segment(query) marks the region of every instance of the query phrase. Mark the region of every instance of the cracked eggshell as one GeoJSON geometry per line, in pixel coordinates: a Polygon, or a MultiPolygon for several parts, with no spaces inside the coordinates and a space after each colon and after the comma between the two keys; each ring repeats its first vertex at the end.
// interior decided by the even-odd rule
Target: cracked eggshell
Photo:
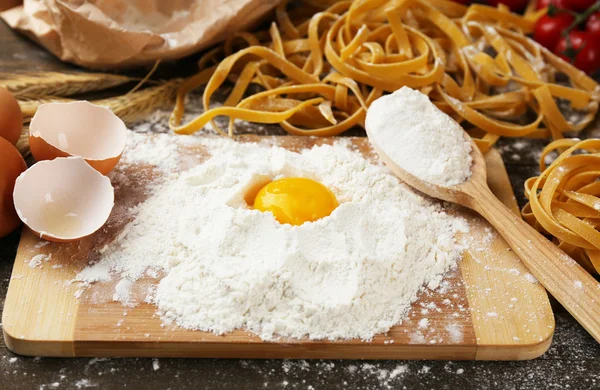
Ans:
{"type": "Polygon", "coordinates": [[[109,178],[101,174],[80,157],[67,157],[46,161],[42,161],[35,164],[17,178],[13,193],[15,209],[20,219],[39,236],[50,241],[61,242],[67,242],[77,240],[90,235],[95,232],[105,224],[110,214],[114,204],[114,191],[109,178]]]}
{"type": "Polygon", "coordinates": [[[95,105],[87,101],[78,101],[65,103],[49,103],[40,105],[31,121],[29,138],[31,153],[37,161],[50,160],[59,157],[79,156],[83,158],[94,168],[105,175],[115,167],[121,156],[126,143],[126,127],[122,120],[107,108],[95,105]]]}

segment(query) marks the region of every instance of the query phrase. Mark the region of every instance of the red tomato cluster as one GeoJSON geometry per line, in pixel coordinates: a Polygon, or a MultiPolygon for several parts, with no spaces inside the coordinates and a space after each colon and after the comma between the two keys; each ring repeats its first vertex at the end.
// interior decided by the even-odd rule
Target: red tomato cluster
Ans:
{"type": "Polygon", "coordinates": [[[590,7],[598,8],[597,0],[538,0],[537,6],[539,10],[549,6],[549,12],[537,21],[533,36],[536,41],[567,61],[573,63],[576,67],[589,74],[593,73],[600,69],[600,12],[595,12],[588,16],[591,11],[590,7]]]}
{"type": "Polygon", "coordinates": [[[565,9],[575,11],[584,11],[593,5],[597,0],[538,0],[537,5],[537,9],[548,8],[551,4],[560,9],[565,9]]]}
{"type": "MultiPolygon", "coordinates": [[[[548,13],[539,18],[535,26],[533,37],[537,42],[586,73],[591,74],[600,71],[600,0],[537,0],[536,6],[538,10],[548,8],[548,13]]],[[[500,4],[507,6],[512,12],[523,12],[527,6],[530,0],[452,0],[458,3],[466,5],[476,2],[496,7],[500,4]]]]}
{"type": "MultiPolygon", "coordinates": [[[[551,4],[558,8],[566,9],[579,12],[584,11],[593,5],[597,0],[537,0],[537,9],[548,8],[551,4]]],[[[453,0],[454,2],[466,5],[477,2],[478,3],[483,3],[495,7],[501,4],[507,5],[512,12],[520,12],[524,10],[528,4],[530,0],[485,0],[481,1],[469,0],[453,0]]]]}

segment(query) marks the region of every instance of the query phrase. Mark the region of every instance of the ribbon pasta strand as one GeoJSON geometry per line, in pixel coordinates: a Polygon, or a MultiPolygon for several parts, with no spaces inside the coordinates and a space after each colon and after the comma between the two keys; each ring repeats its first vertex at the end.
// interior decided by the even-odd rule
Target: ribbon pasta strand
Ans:
{"type": "MultiPolygon", "coordinates": [[[[169,124],[175,133],[190,135],[209,123],[221,134],[233,136],[235,120],[247,120],[260,123],[276,123],[293,135],[334,136],[356,126],[363,127],[366,111],[373,99],[404,86],[415,88],[428,95],[439,108],[464,125],[484,153],[501,137],[527,137],[561,139],[566,132],[579,131],[592,121],[598,109],[600,89],[595,81],[527,37],[542,13],[529,6],[525,15],[512,14],[504,5],[496,8],[478,4],[467,7],[448,0],[361,0],[323,1],[305,0],[290,6],[284,0],[275,10],[275,20],[266,31],[236,33],[221,45],[206,53],[199,62],[200,72],[181,85],[169,124]],[[205,112],[189,123],[181,124],[186,94],[204,86],[202,100],[205,112]],[[216,92],[229,84],[233,85],[221,107],[210,106],[216,92]],[[228,130],[220,129],[213,119],[218,116],[229,116],[228,130]]],[[[551,220],[559,226],[580,226],[572,218],[559,211],[551,220]]],[[[560,198],[559,204],[570,204],[562,211],[574,210],[573,202],[580,204],[570,192],[555,192],[560,198]]],[[[575,239],[568,233],[563,236],[572,239],[570,245],[582,244],[584,239],[575,239]]],[[[600,262],[600,246],[592,255],[600,262]]],[[[584,211],[576,209],[576,218],[584,211]]]]}
{"type": "Polygon", "coordinates": [[[600,154],[600,139],[592,139],[581,141],[577,139],[561,139],[551,143],[543,150],[540,160],[540,176],[529,178],[525,184],[525,194],[529,201],[522,210],[523,218],[532,226],[543,233],[553,236],[556,244],[589,271],[595,273],[600,272],[600,215],[600,154]],[[566,149],[548,167],[545,162],[549,153],[566,149]]]}

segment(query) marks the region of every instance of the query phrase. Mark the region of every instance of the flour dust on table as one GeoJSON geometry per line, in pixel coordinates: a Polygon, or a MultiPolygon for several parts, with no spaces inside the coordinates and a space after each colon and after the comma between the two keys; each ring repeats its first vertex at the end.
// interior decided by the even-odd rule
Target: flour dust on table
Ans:
{"type": "MultiPolygon", "coordinates": [[[[165,322],[188,328],[223,334],[238,329],[245,329],[267,340],[283,337],[319,339],[370,339],[402,321],[421,290],[437,288],[446,272],[455,267],[464,247],[454,239],[457,233],[469,231],[464,219],[448,215],[441,206],[414,193],[383,166],[372,164],[341,139],[332,145],[318,146],[295,153],[279,147],[253,143],[239,143],[225,138],[185,137],[162,134],[150,137],[131,133],[129,151],[123,155],[123,166],[146,163],[160,170],[162,177],[151,184],[149,197],[131,210],[132,219],[116,239],[100,250],[98,261],[81,271],[75,279],[85,285],[96,282],[117,281],[113,298],[127,305],[136,305],[129,291],[136,280],[150,275],[160,279],[144,299],[156,305],[158,313],[165,322]],[[271,181],[286,177],[302,177],[320,182],[335,194],[340,204],[329,216],[297,226],[277,222],[271,213],[258,211],[248,205],[248,195],[271,181]],[[207,161],[181,169],[181,150],[192,145],[203,147],[211,156],[207,161]]],[[[112,176],[116,186],[127,177],[117,172],[112,176]]]]}

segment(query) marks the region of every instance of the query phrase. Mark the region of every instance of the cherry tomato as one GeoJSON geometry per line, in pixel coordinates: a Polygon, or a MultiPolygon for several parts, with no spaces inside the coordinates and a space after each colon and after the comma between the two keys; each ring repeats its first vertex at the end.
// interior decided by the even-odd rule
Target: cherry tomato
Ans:
{"type": "Polygon", "coordinates": [[[561,37],[561,33],[574,21],[574,17],[566,13],[558,13],[553,16],[547,15],[543,15],[536,23],[533,36],[534,40],[550,50],[553,50],[556,46],[561,37]]]}
{"type": "Polygon", "coordinates": [[[597,12],[593,14],[587,19],[585,26],[585,30],[588,32],[595,34],[600,34],[600,12],[597,12]]]}
{"type": "Polygon", "coordinates": [[[516,12],[524,10],[528,3],[528,0],[487,0],[488,5],[495,7],[497,7],[499,3],[500,4],[504,4],[508,6],[509,7],[511,11],[516,12]]]}
{"type": "MultiPolygon", "coordinates": [[[[587,36],[585,32],[577,30],[572,30],[569,34],[572,49],[577,50],[581,47],[587,36]]],[[[566,52],[568,48],[568,43],[566,37],[562,37],[559,41],[554,50],[554,53],[569,62],[570,62],[571,58],[570,59],[566,52]]]]}
{"type": "Polygon", "coordinates": [[[596,73],[600,68],[600,42],[591,38],[583,48],[577,55],[575,59],[574,65],[588,74],[596,73]]]}
{"type": "Polygon", "coordinates": [[[584,11],[586,10],[596,2],[596,0],[569,0],[565,2],[565,4],[568,8],[569,9],[575,11],[584,11]]]}
{"type": "Polygon", "coordinates": [[[568,9],[567,2],[568,4],[568,0],[538,0],[536,7],[538,10],[544,8],[548,7],[552,3],[555,7],[564,9],[568,9]]]}
{"type": "Polygon", "coordinates": [[[536,4],[536,9],[538,9],[538,10],[549,6],[550,0],[538,0],[536,4]]]}
{"type": "Polygon", "coordinates": [[[575,53],[568,53],[568,46],[567,39],[564,37],[560,40],[555,49],[555,53],[568,62],[572,62],[574,66],[590,75],[599,69],[600,69],[600,40],[596,38],[587,32],[573,30],[569,35],[571,43],[571,46],[575,53]],[[572,54],[574,54],[574,59],[572,58],[572,54]]]}

